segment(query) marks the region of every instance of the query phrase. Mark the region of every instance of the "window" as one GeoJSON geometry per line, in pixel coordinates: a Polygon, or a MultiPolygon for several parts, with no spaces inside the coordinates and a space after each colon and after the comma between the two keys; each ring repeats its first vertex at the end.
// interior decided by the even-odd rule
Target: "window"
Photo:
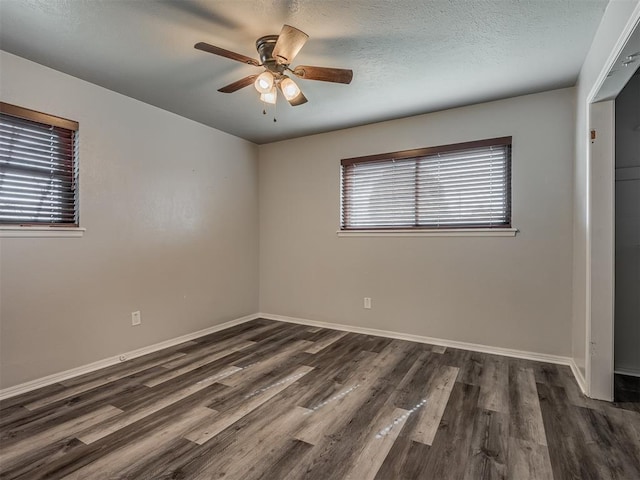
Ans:
{"type": "Polygon", "coordinates": [[[0,102],[0,224],[17,226],[27,225],[78,227],[78,185],[77,138],[78,124],[75,122],[0,102]]]}
{"type": "Polygon", "coordinates": [[[511,228],[511,137],[493,139],[341,160],[342,177],[341,220],[341,230],[504,228],[511,228]]]}

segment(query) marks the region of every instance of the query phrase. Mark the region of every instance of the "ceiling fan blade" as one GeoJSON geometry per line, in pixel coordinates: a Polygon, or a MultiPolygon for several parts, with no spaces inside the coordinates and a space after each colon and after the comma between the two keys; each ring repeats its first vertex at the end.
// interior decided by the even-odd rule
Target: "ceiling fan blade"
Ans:
{"type": "Polygon", "coordinates": [[[347,84],[351,83],[353,76],[353,71],[349,69],[330,68],[326,67],[308,66],[301,65],[296,67],[292,72],[298,77],[304,79],[347,84]]]}
{"type": "Polygon", "coordinates": [[[260,66],[260,63],[256,60],[247,56],[233,52],[228,50],[208,44],[204,42],[200,42],[196,44],[195,43],[194,48],[210,53],[231,59],[239,62],[256,66],[260,66]]]}
{"type": "Polygon", "coordinates": [[[232,93],[236,91],[252,84],[259,75],[250,75],[230,84],[218,89],[219,92],[226,93],[232,93]]]}
{"type": "Polygon", "coordinates": [[[300,30],[285,24],[282,29],[279,35],[275,46],[273,50],[273,56],[277,63],[289,65],[309,38],[308,35],[300,30]]]}

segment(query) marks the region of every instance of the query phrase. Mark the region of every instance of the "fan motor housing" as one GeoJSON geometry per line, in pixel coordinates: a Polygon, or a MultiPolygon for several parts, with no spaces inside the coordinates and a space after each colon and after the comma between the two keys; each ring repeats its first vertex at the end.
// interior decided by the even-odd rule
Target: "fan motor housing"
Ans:
{"type": "Polygon", "coordinates": [[[268,35],[260,38],[256,41],[256,48],[259,54],[261,63],[271,72],[281,74],[286,70],[286,65],[278,64],[273,57],[273,51],[276,43],[279,37],[278,35],[268,35]]]}

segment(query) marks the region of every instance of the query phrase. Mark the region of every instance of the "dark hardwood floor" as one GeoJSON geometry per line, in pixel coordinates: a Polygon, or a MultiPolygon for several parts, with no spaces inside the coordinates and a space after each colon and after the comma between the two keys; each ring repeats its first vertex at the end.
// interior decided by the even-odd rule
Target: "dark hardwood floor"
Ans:
{"type": "Polygon", "coordinates": [[[640,413],[640,377],[619,374],[615,374],[614,383],[614,398],[617,404],[622,408],[630,409],[640,413]]]}
{"type": "Polygon", "coordinates": [[[352,479],[356,480],[435,479],[556,479],[640,479],[640,412],[626,405],[593,401],[582,395],[568,367],[377,337],[263,320],[255,320],[196,340],[3,401],[0,405],[0,479],[244,479],[352,479]]]}

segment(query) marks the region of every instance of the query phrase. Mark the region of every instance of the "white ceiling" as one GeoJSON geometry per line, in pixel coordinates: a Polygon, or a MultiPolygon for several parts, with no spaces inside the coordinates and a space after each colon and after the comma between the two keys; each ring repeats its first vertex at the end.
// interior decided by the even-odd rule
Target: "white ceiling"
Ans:
{"type": "Polygon", "coordinates": [[[0,48],[9,52],[252,141],[262,143],[573,85],[607,4],[607,0],[212,0],[0,0],[0,48]],[[264,117],[257,92],[251,86],[232,94],[217,93],[218,88],[260,70],[194,49],[193,44],[202,41],[256,58],[255,41],[260,36],[278,33],[285,22],[306,32],[311,37],[293,63],[354,69],[354,79],[350,86],[305,80],[298,82],[310,103],[293,108],[279,98],[273,123],[273,109],[264,117]]]}

